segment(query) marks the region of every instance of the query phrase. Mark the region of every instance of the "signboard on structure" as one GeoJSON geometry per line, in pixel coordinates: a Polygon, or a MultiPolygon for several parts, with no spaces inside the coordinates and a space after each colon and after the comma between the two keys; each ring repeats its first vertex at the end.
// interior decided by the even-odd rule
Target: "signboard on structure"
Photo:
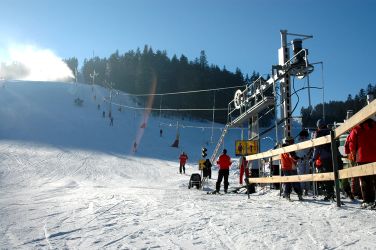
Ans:
{"type": "Polygon", "coordinates": [[[206,160],[205,159],[199,160],[198,164],[199,162],[199,170],[203,170],[205,167],[204,163],[205,163],[206,160]]]}
{"type": "Polygon", "coordinates": [[[235,143],[235,152],[236,156],[250,155],[258,153],[258,142],[255,140],[236,140],[235,143]]]}

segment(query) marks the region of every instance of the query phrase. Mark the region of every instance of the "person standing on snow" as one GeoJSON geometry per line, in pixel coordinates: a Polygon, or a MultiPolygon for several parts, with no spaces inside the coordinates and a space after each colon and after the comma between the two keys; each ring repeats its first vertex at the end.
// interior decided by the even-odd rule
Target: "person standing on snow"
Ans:
{"type": "MultiPolygon", "coordinates": [[[[319,173],[333,172],[331,143],[326,144],[314,147],[313,155],[311,161],[314,162],[316,168],[319,173]]],[[[314,135],[314,139],[317,138],[331,134],[330,133],[330,128],[329,130],[323,120],[319,119],[317,122],[317,129],[314,135]]],[[[323,198],[327,201],[334,198],[334,181],[323,181],[322,186],[326,194],[327,195],[323,198]]]]}
{"type": "Polygon", "coordinates": [[[232,164],[231,159],[227,154],[227,150],[225,149],[223,149],[223,153],[222,154],[219,158],[217,162],[218,166],[219,166],[218,177],[216,184],[216,192],[219,193],[222,180],[223,178],[224,180],[224,192],[227,193],[228,188],[229,184],[228,180],[229,174],[229,168],[231,165],[232,164]]]}
{"type": "Polygon", "coordinates": [[[249,175],[249,170],[247,166],[248,162],[245,157],[246,156],[242,156],[239,163],[239,171],[240,169],[239,178],[239,182],[241,186],[243,183],[243,179],[244,173],[247,178],[249,175]]]}
{"type": "MultiPolygon", "coordinates": [[[[310,155],[312,151],[308,148],[307,149],[303,149],[296,152],[297,156],[301,159],[297,161],[297,171],[298,175],[310,174],[310,167],[309,163],[310,155]]],[[[303,130],[299,133],[299,137],[298,141],[299,143],[308,140],[309,134],[307,130],[303,130]]],[[[301,183],[300,183],[302,190],[306,196],[308,195],[308,191],[310,188],[310,183],[308,182],[303,182],[301,183]]]]}
{"type": "MultiPolygon", "coordinates": [[[[376,155],[375,151],[376,145],[376,123],[373,119],[369,119],[354,127],[351,131],[346,141],[349,147],[345,148],[345,153],[349,154],[351,160],[356,162],[358,166],[376,161],[376,155]]],[[[375,196],[376,190],[376,175],[369,175],[360,177],[361,189],[363,200],[361,207],[365,208],[368,207],[376,208],[375,196]]]]}
{"type": "Polygon", "coordinates": [[[204,167],[205,165],[203,172],[203,177],[209,177],[207,178],[211,179],[211,170],[212,164],[209,159],[206,159],[204,163],[204,167]]]}
{"type": "MultiPolygon", "coordinates": [[[[297,175],[297,170],[296,165],[299,158],[299,157],[296,156],[295,152],[291,152],[289,153],[285,153],[281,154],[281,168],[283,176],[290,176],[297,175]]],[[[292,191],[292,188],[294,188],[295,192],[298,194],[299,200],[302,200],[302,192],[301,188],[300,183],[296,182],[292,183],[288,182],[284,184],[284,198],[290,200],[290,195],[292,191]]],[[[287,137],[286,139],[285,137],[285,142],[282,146],[284,147],[287,146],[294,144],[294,139],[291,137],[287,137]]]]}
{"type": "Polygon", "coordinates": [[[183,171],[184,175],[185,173],[185,166],[187,159],[188,161],[188,157],[185,153],[184,151],[179,157],[180,163],[179,171],[181,175],[183,171]]]}

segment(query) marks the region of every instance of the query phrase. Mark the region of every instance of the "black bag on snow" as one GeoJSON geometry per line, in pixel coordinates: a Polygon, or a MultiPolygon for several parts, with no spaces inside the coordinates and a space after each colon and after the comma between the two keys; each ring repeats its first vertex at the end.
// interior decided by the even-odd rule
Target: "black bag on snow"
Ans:
{"type": "Polygon", "coordinates": [[[188,188],[190,189],[192,187],[196,186],[198,190],[201,186],[201,175],[197,173],[193,173],[190,178],[188,188]]]}

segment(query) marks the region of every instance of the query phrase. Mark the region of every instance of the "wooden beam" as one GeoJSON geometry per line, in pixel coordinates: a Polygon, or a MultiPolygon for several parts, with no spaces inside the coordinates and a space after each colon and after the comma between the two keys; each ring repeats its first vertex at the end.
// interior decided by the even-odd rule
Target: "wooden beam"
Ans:
{"type": "Polygon", "coordinates": [[[376,162],[371,163],[353,167],[345,169],[339,171],[339,178],[342,179],[353,177],[365,176],[370,175],[376,175],[376,162]]]}
{"type": "MultiPolygon", "coordinates": [[[[324,173],[308,174],[303,175],[285,176],[277,176],[257,178],[248,178],[250,183],[276,183],[299,182],[325,181],[334,180],[334,175],[333,171],[328,173],[324,173]]],[[[365,176],[370,175],[376,175],[376,162],[372,162],[374,163],[370,163],[358,166],[345,169],[339,171],[339,179],[343,179],[353,177],[365,176]]]]}
{"type": "Polygon", "coordinates": [[[275,176],[271,177],[255,178],[250,178],[248,179],[250,183],[275,183],[300,182],[319,181],[323,181],[334,180],[334,174],[331,172],[327,173],[323,173],[311,174],[300,175],[288,176],[275,176]]]}
{"type": "Polygon", "coordinates": [[[284,153],[301,150],[304,149],[325,144],[332,142],[331,141],[330,135],[326,135],[328,136],[325,136],[314,139],[309,140],[299,143],[288,146],[273,150],[265,151],[266,152],[246,156],[247,161],[248,160],[253,160],[265,158],[270,157],[284,153]]]}

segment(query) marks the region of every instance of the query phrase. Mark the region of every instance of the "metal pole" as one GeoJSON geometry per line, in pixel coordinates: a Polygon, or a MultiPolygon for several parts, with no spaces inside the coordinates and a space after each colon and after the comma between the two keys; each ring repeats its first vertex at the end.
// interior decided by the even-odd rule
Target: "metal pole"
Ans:
{"type": "Polygon", "coordinates": [[[306,77],[307,79],[308,93],[309,108],[312,108],[311,102],[311,98],[310,87],[309,75],[308,73],[306,77]]]}
{"type": "Polygon", "coordinates": [[[275,120],[275,144],[276,142],[275,146],[279,145],[278,144],[279,139],[277,138],[279,138],[278,133],[278,116],[277,105],[278,99],[276,89],[276,83],[273,77],[273,88],[274,94],[275,100],[274,98],[275,103],[274,104],[275,120]]]}
{"type": "MultiPolygon", "coordinates": [[[[285,125],[284,130],[284,137],[290,137],[291,135],[291,97],[290,80],[290,76],[287,72],[281,80],[281,86],[280,84],[283,106],[283,118],[285,119],[284,124],[285,125]]],[[[279,56],[279,63],[280,65],[284,65],[288,60],[289,62],[289,49],[287,46],[287,30],[281,30],[281,46],[279,56]]]]}
{"type": "Polygon", "coordinates": [[[322,91],[323,107],[323,121],[325,121],[325,106],[324,91],[324,78],[323,73],[324,75],[323,71],[324,73],[323,66],[323,62],[321,62],[322,76],[322,91]]]}
{"type": "Polygon", "coordinates": [[[338,163],[337,159],[338,155],[338,150],[335,139],[334,131],[332,130],[331,132],[330,130],[331,142],[332,160],[334,176],[335,185],[335,189],[336,197],[337,207],[340,207],[341,205],[340,194],[338,169],[338,163]]]}
{"type": "Polygon", "coordinates": [[[159,120],[161,126],[161,110],[162,100],[163,96],[161,94],[160,99],[160,107],[159,120]]]}
{"type": "Polygon", "coordinates": [[[214,92],[214,98],[213,105],[212,120],[212,124],[211,139],[211,143],[213,143],[213,132],[214,128],[212,127],[214,127],[215,111],[215,90],[214,92]]]}

